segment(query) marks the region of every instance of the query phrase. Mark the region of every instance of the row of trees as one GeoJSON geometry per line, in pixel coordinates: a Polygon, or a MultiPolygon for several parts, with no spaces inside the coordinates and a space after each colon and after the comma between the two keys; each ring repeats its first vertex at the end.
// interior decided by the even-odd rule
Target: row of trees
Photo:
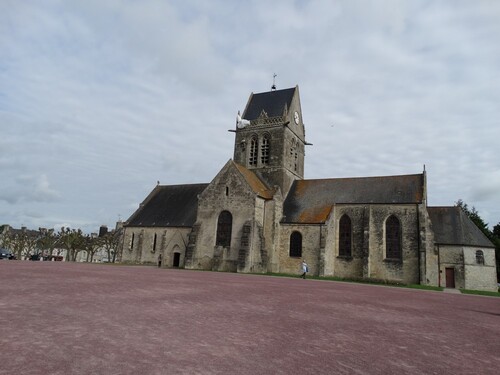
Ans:
{"type": "Polygon", "coordinates": [[[96,234],[85,234],[79,229],[74,229],[63,227],[57,232],[53,229],[39,228],[39,230],[29,230],[25,228],[20,229],[13,229],[7,226],[2,226],[0,229],[0,246],[10,250],[19,259],[27,259],[33,256],[50,257],[65,255],[65,261],[76,261],[77,257],[80,252],[85,251],[86,255],[86,261],[92,262],[96,253],[100,251],[106,253],[108,261],[113,262],[117,260],[119,246],[121,234],[121,230],[115,230],[98,235],[96,234]]]}
{"type": "Polygon", "coordinates": [[[495,246],[495,251],[497,266],[497,278],[500,282],[500,222],[493,226],[493,230],[489,229],[489,224],[484,222],[479,213],[474,207],[471,208],[461,199],[456,202],[456,206],[460,207],[467,215],[495,246]]]}

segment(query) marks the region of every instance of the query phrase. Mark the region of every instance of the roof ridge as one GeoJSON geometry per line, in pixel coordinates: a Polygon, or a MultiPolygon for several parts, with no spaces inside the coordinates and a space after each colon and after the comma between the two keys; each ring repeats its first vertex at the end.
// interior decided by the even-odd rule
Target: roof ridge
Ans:
{"type": "Polygon", "coordinates": [[[180,184],[164,185],[156,185],[156,187],[165,188],[163,187],[168,187],[185,186],[196,186],[207,185],[210,183],[188,183],[184,184],[180,184]]]}
{"type": "Polygon", "coordinates": [[[289,90],[294,90],[298,87],[296,86],[288,88],[274,90],[264,91],[257,93],[251,93],[254,95],[266,94],[271,93],[277,93],[289,90]]]}
{"type": "Polygon", "coordinates": [[[395,175],[373,176],[359,176],[349,177],[327,178],[306,179],[298,180],[294,180],[298,182],[303,181],[325,181],[342,180],[363,179],[369,179],[386,178],[390,178],[416,176],[421,176],[424,174],[420,173],[415,173],[417,174],[409,174],[395,175]]]}

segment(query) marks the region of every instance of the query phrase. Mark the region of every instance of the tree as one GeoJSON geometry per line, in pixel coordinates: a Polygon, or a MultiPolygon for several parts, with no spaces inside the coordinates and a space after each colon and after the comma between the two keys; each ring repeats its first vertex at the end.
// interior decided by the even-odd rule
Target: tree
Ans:
{"type": "Polygon", "coordinates": [[[498,224],[493,227],[493,233],[500,241],[500,221],[498,224]]]}
{"type": "Polygon", "coordinates": [[[0,225],[0,247],[7,248],[8,248],[8,233],[9,225],[0,225]]]}
{"type": "Polygon", "coordinates": [[[492,236],[492,232],[488,229],[488,224],[484,222],[484,220],[480,217],[479,212],[475,209],[474,205],[470,210],[467,204],[461,199],[460,199],[456,202],[456,206],[461,208],[467,215],[485,235],[486,235],[490,240],[492,236]]]}
{"type": "Polygon", "coordinates": [[[38,232],[30,230],[28,230],[24,227],[18,230],[17,229],[13,229],[7,226],[4,230],[2,236],[2,246],[9,249],[16,257],[18,259],[28,258],[38,252],[37,248],[37,244],[38,232]]]}
{"type": "Polygon", "coordinates": [[[492,241],[495,245],[495,250],[497,266],[497,279],[500,283],[500,221],[498,224],[493,227],[493,241],[492,241]]]}
{"type": "Polygon", "coordinates": [[[101,244],[98,238],[97,238],[94,233],[93,235],[86,235],[84,238],[84,250],[85,250],[87,254],[86,261],[89,262],[93,262],[94,254],[98,251],[101,246],[101,244]]]}
{"type": "Polygon", "coordinates": [[[117,230],[112,231],[107,233],[100,237],[101,248],[104,248],[107,253],[107,257],[108,261],[113,263],[115,262],[118,248],[120,237],[121,232],[117,230]]]}
{"type": "Polygon", "coordinates": [[[9,225],[3,225],[1,226],[0,227],[0,247],[8,249],[10,249],[10,245],[11,239],[9,233],[9,225]]]}
{"type": "Polygon", "coordinates": [[[42,251],[42,256],[49,257],[53,255],[53,252],[58,242],[58,236],[54,233],[54,229],[39,228],[39,236],[37,240],[37,245],[38,249],[42,251]]]}
{"type": "Polygon", "coordinates": [[[85,243],[85,239],[81,230],[77,229],[78,230],[62,227],[58,235],[59,238],[58,243],[67,251],[66,256],[66,261],[75,261],[77,256],[78,252],[84,249],[85,243]]]}
{"type": "Polygon", "coordinates": [[[38,236],[28,232],[24,229],[19,233],[17,234],[19,245],[20,245],[22,254],[26,259],[31,257],[31,256],[40,253],[37,246],[37,242],[38,236]]]}

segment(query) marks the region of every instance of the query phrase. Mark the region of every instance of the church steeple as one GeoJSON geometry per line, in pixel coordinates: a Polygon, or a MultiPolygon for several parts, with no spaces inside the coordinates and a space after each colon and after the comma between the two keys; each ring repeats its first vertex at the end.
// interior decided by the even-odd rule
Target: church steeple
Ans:
{"type": "Polygon", "coordinates": [[[283,194],[286,195],[293,181],[304,177],[304,161],[305,133],[300,103],[299,91],[297,87],[260,93],[250,95],[246,107],[242,116],[238,117],[237,124],[234,151],[234,161],[253,171],[267,183],[271,188],[276,185],[280,187],[283,194]]]}

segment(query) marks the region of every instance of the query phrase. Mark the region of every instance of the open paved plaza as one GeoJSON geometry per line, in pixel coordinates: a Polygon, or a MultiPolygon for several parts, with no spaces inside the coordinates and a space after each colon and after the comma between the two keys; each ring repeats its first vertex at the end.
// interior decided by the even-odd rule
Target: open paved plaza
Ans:
{"type": "Polygon", "coordinates": [[[0,374],[267,374],[498,374],[500,367],[500,299],[496,298],[357,284],[253,275],[163,269],[141,266],[121,266],[56,262],[0,261],[0,374]]]}

